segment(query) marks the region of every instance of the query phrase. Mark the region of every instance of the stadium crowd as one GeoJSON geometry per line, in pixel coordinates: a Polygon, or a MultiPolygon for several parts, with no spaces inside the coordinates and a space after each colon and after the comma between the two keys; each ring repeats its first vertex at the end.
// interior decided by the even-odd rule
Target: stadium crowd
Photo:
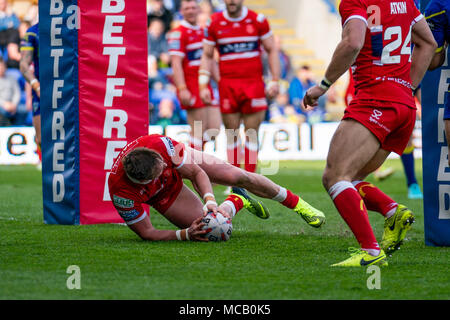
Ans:
{"type": "MultiPolygon", "coordinates": [[[[167,36],[169,31],[180,24],[182,17],[179,11],[181,0],[147,0],[148,30],[148,60],[150,124],[163,126],[187,123],[186,111],[182,110],[173,81],[173,72],[170,64],[169,49],[167,36]]],[[[0,0],[0,126],[32,126],[32,89],[19,71],[20,53],[20,42],[29,27],[38,22],[38,13],[37,0],[30,0],[32,4],[28,9],[26,13],[19,16],[5,0],[0,0]]],[[[294,70],[289,56],[283,51],[280,37],[274,37],[280,54],[281,76],[280,94],[270,102],[266,118],[266,122],[281,123],[295,123],[300,124],[304,122],[314,123],[327,120],[326,107],[327,99],[333,101],[336,95],[333,90],[329,91],[328,95],[319,101],[319,107],[312,111],[306,112],[301,108],[301,102],[306,91],[317,83],[309,66],[304,65],[294,70]]],[[[213,12],[224,10],[223,0],[203,0],[200,2],[201,12],[198,18],[200,27],[204,28],[213,12]]],[[[264,74],[268,83],[270,75],[267,56],[263,56],[264,74]]],[[[213,83],[214,93],[218,95],[217,84],[213,83]]]]}

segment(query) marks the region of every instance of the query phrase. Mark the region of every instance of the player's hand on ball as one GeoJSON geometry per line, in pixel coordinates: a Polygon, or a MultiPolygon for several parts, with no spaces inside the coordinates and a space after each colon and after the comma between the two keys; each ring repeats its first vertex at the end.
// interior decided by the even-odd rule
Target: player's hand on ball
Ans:
{"type": "Polygon", "coordinates": [[[214,212],[212,213],[217,214],[217,212],[220,212],[217,204],[213,201],[208,201],[203,208],[203,211],[204,215],[202,216],[206,216],[209,212],[214,212]]]}
{"type": "Polygon", "coordinates": [[[311,87],[313,88],[308,89],[303,99],[303,108],[307,109],[316,107],[318,104],[318,100],[322,95],[326,93],[326,90],[323,89],[317,86],[311,87]]]}
{"type": "Polygon", "coordinates": [[[200,97],[205,105],[210,105],[212,104],[212,100],[211,93],[208,87],[205,87],[200,89],[200,97]]]}
{"type": "Polygon", "coordinates": [[[192,96],[189,90],[185,88],[179,92],[180,102],[185,106],[191,106],[192,104],[192,96]]]}
{"type": "Polygon", "coordinates": [[[199,217],[198,219],[194,220],[190,227],[189,226],[188,231],[189,239],[193,241],[201,241],[205,242],[209,241],[208,238],[204,237],[204,236],[207,232],[207,230],[203,230],[204,225],[206,224],[202,222],[203,217],[199,217]]]}

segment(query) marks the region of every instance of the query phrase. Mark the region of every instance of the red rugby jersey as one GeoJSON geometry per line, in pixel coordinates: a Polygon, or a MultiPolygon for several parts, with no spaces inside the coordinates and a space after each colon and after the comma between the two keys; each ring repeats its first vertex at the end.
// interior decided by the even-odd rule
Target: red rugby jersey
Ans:
{"type": "Polygon", "coordinates": [[[263,75],[263,68],[261,58],[261,41],[272,35],[269,24],[265,16],[243,7],[241,17],[237,18],[230,18],[225,9],[223,12],[213,14],[209,25],[205,32],[205,38],[204,42],[217,47],[220,56],[220,60],[219,64],[221,77],[230,78],[261,78],[263,75]]]}
{"type": "Polygon", "coordinates": [[[128,144],[120,153],[115,161],[110,173],[108,183],[111,200],[116,209],[127,223],[139,221],[139,219],[144,217],[144,210],[141,204],[150,202],[160,192],[167,186],[172,186],[175,181],[181,180],[181,176],[176,169],[183,167],[185,158],[184,146],[176,141],[164,136],[163,135],[151,135],[143,136],[128,144]],[[123,168],[122,160],[126,154],[139,147],[145,147],[155,151],[160,154],[167,165],[159,178],[146,185],[134,183],[128,178],[123,168]]]}
{"type": "Polygon", "coordinates": [[[204,32],[200,27],[191,25],[187,21],[183,20],[180,25],[168,34],[169,54],[172,55],[176,55],[184,58],[183,63],[183,68],[186,79],[195,79],[196,82],[198,77],[198,72],[203,51],[203,46],[204,32]]]}
{"type": "Polygon", "coordinates": [[[365,22],[368,28],[364,45],[357,58],[352,68],[356,92],[356,99],[373,99],[401,103],[416,108],[412,93],[410,72],[411,66],[411,27],[423,17],[414,4],[413,0],[342,0],[339,6],[343,26],[352,19],[359,19],[365,22]]]}

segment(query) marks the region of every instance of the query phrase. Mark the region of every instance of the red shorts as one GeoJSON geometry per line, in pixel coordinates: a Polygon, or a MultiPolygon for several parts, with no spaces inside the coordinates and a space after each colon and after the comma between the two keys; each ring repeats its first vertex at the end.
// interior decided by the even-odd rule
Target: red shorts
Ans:
{"type": "MultiPolygon", "coordinates": [[[[187,88],[190,92],[192,97],[191,100],[191,105],[187,106],[181,104],[181,106],[183,110],[187,110],[206,107],[201,98],[200,95],[198,83],[198,79],[189,79],[191,80],[186,79],[187,87],[187,88]]],[[[209,85],[209,89],[211,93],[211,97],[213,97],[212,106],[218,107],[218,103],[219,102],[214,99],[214,94],[212,89],[209,85]]],[[[179,96],[179,92],[178,94],[178,98],[180,101],[179,96]]]]}
{"type": "Polygon", "coordinates": [[[221,112],[226,114],[235,113],[250,114],[266,110],[268,108],[265,91],[265,84],[261,78],[249,79],[230,79],[222,78],[219,84],[220,102],[221,112]]]}
{"type": "Polygon", "coordinates": [[[416,110],[407,106],[407,105],[394,102],[371,100],[359,100],[355,99],[345,111],[343,119],[353,119],[361,123],[373,133],[377,137],[381,144],[381,148],[385,150],[394,152],[400,155],[403,153],[410,139],[415,125],[416,115],[416,110]]]}
{"type": "Polygon", "coordinates": [[[183,186],[183,181],[180,177],[180,179],[173,180],[167,185],[165,185],[163,189],[155,196],[146,203],[148,204],[160,213],[163,214],[170,208],[177,198],[183,186]]]}

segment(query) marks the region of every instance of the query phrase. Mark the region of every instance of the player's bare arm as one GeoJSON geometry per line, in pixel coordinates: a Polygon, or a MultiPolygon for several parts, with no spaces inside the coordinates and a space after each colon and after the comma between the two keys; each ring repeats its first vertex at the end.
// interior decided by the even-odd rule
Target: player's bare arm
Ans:
{"type": "Polygon", "coordinates": [[[205,202],[204,211],[204,215],[208,212],[213,211],[214,213],[221,212],[221,210],[218,210],[218,205],[215,199],[212,186],[209,178],[205,171],[198,165],[192,161],[188,161],[189,163],[184,164],[181,168],[177,169],[183,179],[187,179],[191,181],[194,188],[203,200],[205,202]]]}
{"type": "Polygon", "coordinates": [[[411,40],[414,45],[414,49],[412,54],[411,75],[411,83],[414,88],[418,87],[430,65],[437,47],[437,44],[429,27],[425,19],[422,19],[413,25],[412,32],[412,36],[411,40]]]}
{"type": "Polygon", "coordinates": [[[192,96],[186,85],[185,77],[183,67],[183,59],[185,58],[177,55],[171,55],[171,64],[173,71],[173,76],[174,82],[178,90],[180,100],[183,105],[188,106],[191,104],[191,100],[192,96]]]}
{"type": "Polygon", "coordinates": [[[204,241],[209,241],[202,236],[205,234],[205,230],[201,229],[206,225],[201,221],[202,217],[195,220],[189,228],[181,230],[159,230],[154,228],[148,215],[146,218],[134,224],[129,225],[130,229],[136,233],[142,240],[151,241],[164,241],[181,240],[204,241]]]}
{"type": "Polygon", "coordinates": [[[442,49],[438,52],[435,52],[429,67],[428,70],[432,71],[440,67],[444,64],[445,60],[445,54],[447,45],[442,49]]]}
{"type": "Polygon", "coordinates": [[[211,93],[208,87],[210,79],[212,72],[212,67],[214,62],[215,64],[214,57],[214,46],[210,44],[203,42],[203,52],[200,65],[199,74],[199,84],[200,96],[202,100],[205,105],[212,105],[212,100],[211,93]]]}
{"type": "Polygon", "coordinates": [[[267,88],[267,94],[270,99],[274,98],[278,95],[279,89],[278,81],[279,81],[281,70],[280,64],[279,53],[276,47],[274,37],[273,35],[263,40],[262,39],[262,44],[268,55],[268,59],[270,71],[272,75],[272,79],[269,84],[267,88]]]}
{"type": "Polygon", "coordinates": [[[27,50],[25,51],[21,51],[20,68],[20,70],[27,82],[31,85],[33,89],[40,98],[40,84],[31,68],[31,67],[33,60],[33,51],[31,50],[27,50]]]}
{"type": "Polygon", "coordinates": [[[327,89],[335,82],[352,66],[364,44],[367,27],[366,23],[359,19],[352,19],[346,23],[343,30],[342,39],[338,45],[334,53],[331,61],[328,67],[323,81],[328,82],[325,84],[322,83],[309,89],[305,95],[303,102],[305,108],[317,106],[317,101],[322,95],[326,93],[327,89]]]}

